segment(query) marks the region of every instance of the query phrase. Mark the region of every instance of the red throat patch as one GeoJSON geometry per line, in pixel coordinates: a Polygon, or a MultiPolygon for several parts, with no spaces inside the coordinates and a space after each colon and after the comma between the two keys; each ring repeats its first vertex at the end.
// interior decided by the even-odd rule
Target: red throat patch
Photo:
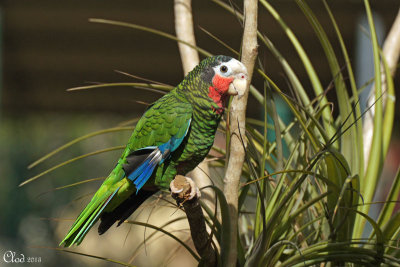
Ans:
{"type": "Polygon", "coordinates": [[[213,78],[212,82],[214,86],[210,86],[209,88],[209,92],[208,96],[213,99],[213,100],[219,107],[219,109],[215,110],[219,115],[223,112],[227,95],[227,91],[229,90],[229,86],[231,82],[232,82],[234,78],[233,77],[227,78],[225,78],[217,74],[213,78]]]}

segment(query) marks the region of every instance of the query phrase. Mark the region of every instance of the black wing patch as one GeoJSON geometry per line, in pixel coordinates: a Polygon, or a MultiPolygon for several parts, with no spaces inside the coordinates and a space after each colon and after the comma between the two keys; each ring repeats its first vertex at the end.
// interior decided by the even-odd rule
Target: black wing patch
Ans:
{"type": "Polygon", "coordinates": [[[142,164],[145,160],[157,147],[153,147],[149,148],[145,148],[134,151],[126,157],[126,159],[127,163],[122,166],[126,176],[128,176],[142,164]]]}

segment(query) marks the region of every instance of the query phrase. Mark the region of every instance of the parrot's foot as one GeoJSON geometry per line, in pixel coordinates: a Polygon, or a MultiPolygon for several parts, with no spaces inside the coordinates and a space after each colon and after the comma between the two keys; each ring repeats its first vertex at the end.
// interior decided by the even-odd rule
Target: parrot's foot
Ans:
{"type": "Polygon", "coordinates": [[[178,201],[178,202],[182,202],[196,198],[200,198],[201,196],[200,190],[192,179],[181,175],[177,175],[174,180],[171,181],[170,186],[171,193],[172,197],[178,201]]]}

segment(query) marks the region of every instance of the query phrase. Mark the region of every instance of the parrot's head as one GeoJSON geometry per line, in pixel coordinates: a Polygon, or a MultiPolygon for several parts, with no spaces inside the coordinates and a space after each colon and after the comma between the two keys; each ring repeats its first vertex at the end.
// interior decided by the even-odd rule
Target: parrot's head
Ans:
{"type": "Polygon", "coordinates": [[[225,56],[217,56],[213,67],[212,67],[214,74],[211,81],[214,89],[217,93],[225,95],[238,95],[239,97],[243,96],[246,88],[247,82],[247,70],[245,66],[239,61],[233,58],[225,56]]]}
{"type": "Polygon", "coordinates": [[[201,77],[206,84],[208,84],[207,93],[210,98],[222,109],[224,106],[225,99],[230,95],[238,95],[239,98],[244,95],[247,84],[247,69],[241,62],[231,57],[219,55],[205,59],[200,63],[201,69],[201,77]]]}

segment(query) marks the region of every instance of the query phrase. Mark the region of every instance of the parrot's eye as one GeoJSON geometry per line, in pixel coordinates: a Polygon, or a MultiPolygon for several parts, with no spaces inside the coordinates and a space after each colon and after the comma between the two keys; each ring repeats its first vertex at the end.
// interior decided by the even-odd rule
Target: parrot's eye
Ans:
{"type": "Polygon", "coordinates": [[[226,73],[228,71],[228,67],[224,65],[223,64],[220,68],[220,70],[222,73],[226,73]]]}

